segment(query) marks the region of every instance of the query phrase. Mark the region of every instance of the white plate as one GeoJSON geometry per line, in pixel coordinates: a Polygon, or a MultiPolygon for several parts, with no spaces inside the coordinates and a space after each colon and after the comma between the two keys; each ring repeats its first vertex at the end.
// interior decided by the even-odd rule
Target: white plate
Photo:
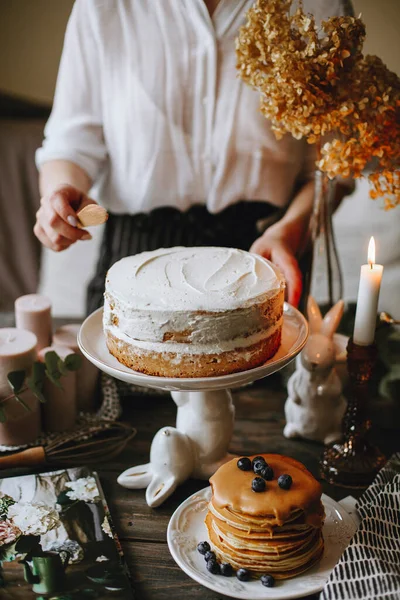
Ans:
{"type": "Polygon", "coordinates": [[[214,591],[235,598],[248,600],[287,599],[298,598],[321,591],[332,570],[355,532],[356,526],[349,514],[336,502],[326,495],[322,495],[322,501],[325,507],[326,517],[323,529],[325,548],[323,556],[319,563],[303,574],[290,579],[277,581],[274,588],[265,588],[258,579],[247,582],[240,582],[235,576],[229,577],[210,574],[206,569],[204,557],[197,552],[197,544],[201,541],[207,540],[208,536],[204,520],[211,495],[211,488],[207,487],[191,496],[178,507],[170,519],[167,532],[167,540],[170,551],[174,559],[184,572],[197,582],[214,591]]]}
{"type": "Polygon", "coordinates": [[[281,345],[274,357],[261,366],[250,370],[218,377],[202,378],[167,378],[147,375],[132,370],[120,363],[108,350],[102,328],[102,308],[98,309],[87,318],[82,325],[78,337],[78,343],[81,350],[86,357],[101,370],[112,376],[125,382],[141,386],[172,391],[187,390],[192,391],[210,389],[214,390],[238,387],[269,375],[281,369],[294,359],[304,346],[308,335],[308,324],[303,315],[289,304],[285,303],[284,310],[281,345]]]}

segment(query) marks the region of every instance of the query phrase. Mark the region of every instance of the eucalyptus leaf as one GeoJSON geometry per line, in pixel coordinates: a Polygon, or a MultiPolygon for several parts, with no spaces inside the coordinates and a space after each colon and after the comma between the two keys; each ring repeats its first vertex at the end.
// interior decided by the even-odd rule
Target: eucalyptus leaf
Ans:
{"type": "Polygon", "coordinates": [[[21,397],[16,394],[14,396],[17,401],[24,407],[26,411],[31,412],[31,410],[29,406],[23,401],[21,397]]]}
{"type": "Polygon", "coordinates": [[[45,374],[46,369],[44,364],[40,362],[36,361],[33,365],[32,372],[31,376],[26,380],[26,384],[33,393],[39,400],[40,402],[44,403],[46,400],[43,393],[45,374]]]}
{"type": "Polygon", "coordinates": [[[61,375],[59,374],[55,376],[54,376],[50,373],[47,371],[46,370],[46,375],[49,380],[57,387],[60,389],[63,389],[63,387],[60,381],[60,379],[61,375]]]}
{"type": "Polygon", "coordinates": [[[67,369],[71,371],[75,371],[80,369],[82,365],[82,357],[78,354],[74,353],[69,355],[65,358],[64,363],[67,369]]]}
{"type": "Polygon", "coordinates": [[[53,377],[58,375],[59,377],[59,372],[58,363],[60,359],[60,358],[55,351],[48,351],[45,355],[45,361],[46,371],[52,375],[53,377]]]}
{"type": "Polygon", "coordinates": [[[34,380],[32,378],[28,378],[26,382],[28,388],[32,391],[35,396],[41,403],[45,403],[46,399],[41,388],[35,384],[34,380]]]}
{"type": "Polygon", "coordinates": [[[17,370],[19,371],[15,371],[9,372],[7,376],[8,382],[13,392],[18,393],[20,392],[24,384],[25,377],[26,373],[22,370],[17,370]]]}
{"type": "Polygon", "coordinates": [[[68,369],[64,361],[60,358],[57,365],[61,375],[63,376],[67,374],[68,373],[68,369]]]}
{"type": "Polygon", "coordinates": [[[45,362],[46,370],[45,372],[48,379],[58,387],[62,389],[62,386],[59,380],[61,375],[59,368],[59,362],[60,358],[55,351],[48,351],[45,356],[45,362]]]}
{"type": "Polygon", "coordinates": [[[45,372],[46,368],[44,364],[38,361],[37,361],[33,363],[32,374],[32,378],[36,385],[40,386],[41,384],[42,388],[45,380],[45,372]]]}

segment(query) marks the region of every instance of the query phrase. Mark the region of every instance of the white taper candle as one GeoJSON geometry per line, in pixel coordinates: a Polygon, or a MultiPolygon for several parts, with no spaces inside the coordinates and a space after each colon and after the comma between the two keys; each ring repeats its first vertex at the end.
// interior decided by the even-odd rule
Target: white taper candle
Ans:
{"type": "Polygon", "coordinates": [[[361,266],[354,330],[353,337],[354,343],[360,345],[370,345],[374,342],[376,324],[379,295],[383,271],[383,266],[375,263],[375,242],[373,237],[371,237],[368,249],[368,264],[361,266]]]}

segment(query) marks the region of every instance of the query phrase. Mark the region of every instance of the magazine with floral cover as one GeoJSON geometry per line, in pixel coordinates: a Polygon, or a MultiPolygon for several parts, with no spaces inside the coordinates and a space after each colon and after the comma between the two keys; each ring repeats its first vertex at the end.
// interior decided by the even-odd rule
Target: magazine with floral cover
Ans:
{"type": "Polygon", "coordinates": [[[86,467],[60,470],[48,473],[0,479],[0,599],[39,600],[43,599],[62,600],[108,599],[131,600],[134,596],[120,544],[115,532],[97,474],[86,467]]]}

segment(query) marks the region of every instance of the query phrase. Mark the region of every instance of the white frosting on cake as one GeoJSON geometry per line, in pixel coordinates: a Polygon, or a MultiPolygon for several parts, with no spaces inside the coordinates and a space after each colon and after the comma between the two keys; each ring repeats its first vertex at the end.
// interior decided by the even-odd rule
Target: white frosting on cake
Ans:
{"type": "Polygon", "coordinates": [[[218,341],[204,343],[200,345],[195,343],[157,342],[144,341],[133,339],[129,336],[123,333],[119,328],[112,326],[108,328],[111,334],[122,341],[132,344],[137,348],[152,352],[162,353],[166,352],[170,353],[190,355],[191,354],[217,354],[243,348],[248,348],[264,339],[273,335],[282,324],[283,318],[281,317],[274,325],[270,327],[246,337],[236,337],[230,340],[218,341]]]}
{"type": "Polygon", "coordinates": [[[284,280],[278,269],[261,257],[241,250],[209,247],[185,248],[177,247],[148,252],[119,260],[109,271],[107,277],[103,320],[104,330],[116,338],[147,351],[191,354],[202,353],[206,354],[219,353],[254,344],[272,335],[281,324],[280,314],[266,316],[259,306],[284,288],[284,280]],[[170,339],[171,333],[187,332],[184,340],[170,339]]]}
{"type": "Polygon", "coordinates": [[[200,247],[194,248],[176,247],[169,249],[161,249],[124,258],[111,266],[106,279],[106,291],[123,304],[136,309],[164,310],[162,309],[187,310],[224,311],[242,307],[258,298],[260,302],[283,287],[284,281],[278,269],[258,255],[235,249],[212,247],[200,247]]]}

